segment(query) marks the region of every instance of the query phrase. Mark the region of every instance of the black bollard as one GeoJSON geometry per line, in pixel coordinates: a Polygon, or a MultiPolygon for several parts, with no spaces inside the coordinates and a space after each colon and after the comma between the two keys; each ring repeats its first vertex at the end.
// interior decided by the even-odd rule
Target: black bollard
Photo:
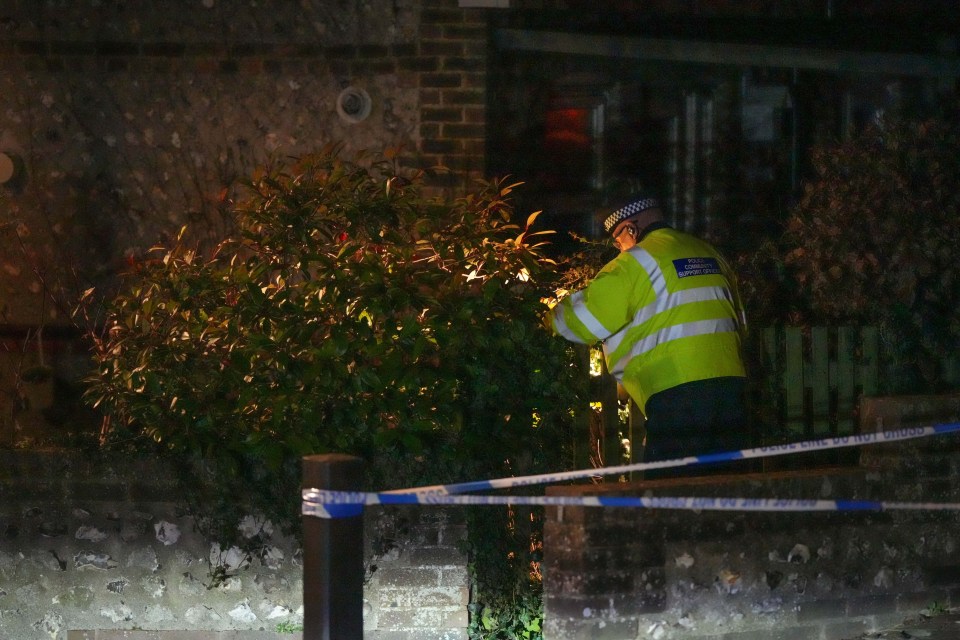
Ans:
{"type": "MultiPolygon", "coordinates": [[[[362,505],[354,513],[340,514],[333,518],[322,518],[309,515],[303,515],[303,640],[363,640],[363,513],[362,505]]],[[[362,488],[363,462],[360,458],[341,454],[306,455],[303,459],[303,488],[339,491],[358,491],[362,488]]]]}

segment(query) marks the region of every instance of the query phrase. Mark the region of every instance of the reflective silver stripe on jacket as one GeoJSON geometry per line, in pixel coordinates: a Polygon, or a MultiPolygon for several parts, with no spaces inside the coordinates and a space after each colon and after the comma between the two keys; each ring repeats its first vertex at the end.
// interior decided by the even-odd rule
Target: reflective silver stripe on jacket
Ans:
{"type": "Polygon", "coordinates": [[[630,324],[622,330],[607,340],[608,354],[616,351],[625,337],[627,330],[648,321],[656,315],[669,309],[692,303],[711,301],[727,300],[733,303],[729,290],[723,287],[715,286],[708,286],[676,292],[657,299],[641,308],[634,316],[630,324]]]}
{"type": "Polygon", "coordinates": [[[655,297],[659,298],[666,293],[666,282],[659,264],[653,256],[647,251],[638,246],[634,246],[626,252],[637,261],[643,269],[647,272],[655,297]]]}
{"type": "Polygon", "coordinates": [[[737,324],[735,320],[730,318],[720,318],[703,320],[680,324],[665,328],[639,341],[623,356],[610,366],[611,373],[619,378],[628,362],[633,358],[646,353],[663,343],[683,338],[702,335],[733,332],[737,332],[737,324]]]}
{"type": "Polygon", "coordinates": [[[584,325],[591,334],[599,339],[604,339],[611,333],[589,310],[583,300],[584,296],[584,291],[575,292],[571,297],[571,307],[577,317],[584,325]]]}
{"type": "Polygon", "coordinates": [[[674,293],[668,293],[666,279],[658,262],[648,251],[637,245],[627,251],[647,273],[654,297],[653,301],[639,310],[629,324],[607,340],[605,346],[605,353],[609,354],[617,350],[625,337],[626,331],[632,327],[639,325],[665,310],[689,303],[725,299],[730,300],[730,293],[723,287],[711,286],[685,290],[674,293]]]}
{"type": "Polygon", "coordinates": [[[569,305],[562,302],[555,308],[555,323],[558,333],[566,339],[578,343],[584,343],[583,339],[571,330],[566,319],[566,314],[571,311],[597,339],[602,339],[607,336],[609,332],[593,315],[586,307],[583,301],[584,294],[581,290],[570,295],[569,305]]]}
{"type": "MultiPolygon", "coordinates": [[[[640,309],[629,324],[606,341],[604,347],[605,354],[611,354],[617,350],[625,338],[628,330],[649,320],[658,314],[672,308],[691,303],[724,299],[731,300],[731,292],[724,287],[712,286],[684,290],[673,293],[667,293],[666,279],[659,264],[647,250],[635,245],[628,252],[647,273],[653,290],[654,300],[640,309]]],[[[615,362],[610,364],[610,370],[615,376],[619,376],[630,359],[648,352],[660,344],[684,337],[737,330],[736,322],[731,319],[718,319],[685,323],[665,328],[641,340],[615,362]]]]}

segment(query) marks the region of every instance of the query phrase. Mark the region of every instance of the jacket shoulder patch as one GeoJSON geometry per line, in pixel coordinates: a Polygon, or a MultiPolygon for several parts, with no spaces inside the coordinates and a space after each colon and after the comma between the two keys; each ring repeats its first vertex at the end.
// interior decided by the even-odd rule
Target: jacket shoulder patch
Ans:
{"type": "Polygon", "coordinates": [[[722,274],[717,259],[710,257],[693,257],[689,258],[676,259],[672,261],[676,271],[678,278],[706,275],[717,275],[722,274]]]}

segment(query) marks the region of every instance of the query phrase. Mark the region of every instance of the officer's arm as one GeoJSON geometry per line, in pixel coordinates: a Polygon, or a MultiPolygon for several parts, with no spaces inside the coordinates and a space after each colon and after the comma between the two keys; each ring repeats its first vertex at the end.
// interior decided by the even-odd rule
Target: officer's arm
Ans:
{"type": "Polygon", "coordinates": [[[589,344],[604,340],[617,332],[629,322],[632,316],[632,306],[631,301],[636,284],[636,274],[631,274],[622,261],[615,260],[606,266],[587,287],[561,300],[550,313],[551,327],[556,333],[574,342],[589,344]]]}

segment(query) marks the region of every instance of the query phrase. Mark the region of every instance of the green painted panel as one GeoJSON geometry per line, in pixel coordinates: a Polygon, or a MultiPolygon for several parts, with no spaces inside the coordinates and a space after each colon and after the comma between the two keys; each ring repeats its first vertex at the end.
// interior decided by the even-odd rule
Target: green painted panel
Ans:
{"type": "Polygon", "coordinates": [[[859,380],[863,395],[868,396],[877,395],[879,391],[879,330],[875,327],[865,327],[861,329],[862,352],[859,370],[859,380]]]}
{"type": "Polygon", "coordinates": [[[855,371],[855,351],[857,343],[857,330],[851,327],[838,327],[837,332],[837,352],[835,368],[831,380],[837,394],[837,427],[839,436],[855,433],[856,425],[854,414],[857,405],[855,371]]]}
{"type": "Polygon", "coordinates": [[[761,356],[760,360],[761,364],[762,372],[766,377],[768,382],[765,390],[775,392],[782,388],[782,380],[780,376],[780,369],[782,365],[780,356],[779,341],[779,330],[775,327],[762,329],[761,340],[761,356]]]}
{"type": "Polygon", "coordinates": [[[785,351],[783,373],[786,421],[785,428],[790,436],[800,436],[805,434],[804,407],[804,372],[802,330],[797,327],[786,327],[784,336],[785,344],[785,351]]]}
{"type": "Polygon", "coordinates": [[[830,391],[829,364],[829,332],[827,327],[820,326],[811,328],[810,361],[809,374],[805,376],[805,381],[811,392],[812,427],[814,436],[825,436],[831,434],[830,415],[830,391]]]}

